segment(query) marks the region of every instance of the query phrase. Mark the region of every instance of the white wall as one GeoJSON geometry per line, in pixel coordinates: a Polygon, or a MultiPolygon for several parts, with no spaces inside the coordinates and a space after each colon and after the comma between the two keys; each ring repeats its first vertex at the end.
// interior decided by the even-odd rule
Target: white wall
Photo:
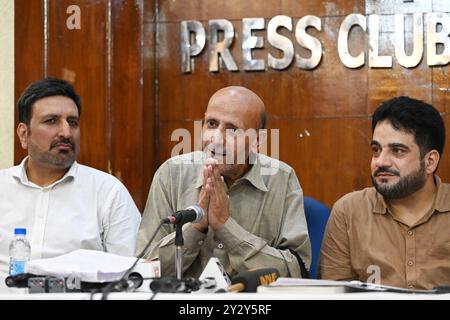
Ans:
{"type": "Polygon", "coordinates": [[[15,130],[14,125],[14,41],[14,0],[0,0],[0,168],[5,168],[13,165],[14,157],[14,134],[15,130]]]}

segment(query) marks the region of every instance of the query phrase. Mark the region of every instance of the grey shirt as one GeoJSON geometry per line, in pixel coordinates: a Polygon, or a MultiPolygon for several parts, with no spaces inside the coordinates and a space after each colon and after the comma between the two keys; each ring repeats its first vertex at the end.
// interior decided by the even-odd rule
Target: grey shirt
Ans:
{"type": "MultiPolygon", "coordinates": [[[[183,256],[183,276],[199,277],[211,257],[218,257],[228,274],[232,275],[252,268],[275,267],[282,276],[301,277],[301,268],[293,252],[300,257],[308,270],[311,260],[311,252],[303,204],[303,192],[293,169],[285,163],[258,153],[256,162],[247,173],[226,190],[229,197],[230,208],[230,217],[221,229],[215,231],[210,228],[206,234],[194,229],[190,222],[183,226],[184,247],[183,256]]],[[[202,152],[198,151],[168,159],[155,173],[138,233],[137,254],[141,252],[158,226],[160,220],[177,211],[184,209],[193,204],[197,204],[203,180],[204,157],[202,152]]],[[[161,261],[162,276],[175,275],[175,251],[174,240],[175,234],[173,226],[165,225],[158,233],[145,257],[161,261]]]]}

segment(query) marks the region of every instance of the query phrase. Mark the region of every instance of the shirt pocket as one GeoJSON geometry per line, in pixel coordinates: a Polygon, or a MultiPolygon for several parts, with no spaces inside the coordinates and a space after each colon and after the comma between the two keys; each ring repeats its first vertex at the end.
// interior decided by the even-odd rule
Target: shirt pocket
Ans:
{"type": "Polygon", "coordinates": [[[450,261],[450,242],[446,242],[436,245],[432,246],[428,251],[428,256],[435,258],[444,259],[449,259],[450,261]]]}

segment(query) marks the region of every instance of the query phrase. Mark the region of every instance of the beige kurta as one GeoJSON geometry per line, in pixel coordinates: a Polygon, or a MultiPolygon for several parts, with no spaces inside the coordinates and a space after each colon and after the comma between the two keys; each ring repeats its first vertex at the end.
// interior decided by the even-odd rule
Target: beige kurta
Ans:
{"type": "Polygon", "coordinates": [[[327,227],[322,246],[320,262],[320,274],[323,279],[347,280],[356,279],[363,281],[374,280],[378,271],[381,284],[416,289],[430,289],[438,285],[450,284],[450,185],[442,183],[436,176],[437,192],[434,203],[430,211],[411,227],[409,227],[391,214],[382,196],[373,188],[369,188],[348,194],[342,198],[334,205],[327,227]]]}

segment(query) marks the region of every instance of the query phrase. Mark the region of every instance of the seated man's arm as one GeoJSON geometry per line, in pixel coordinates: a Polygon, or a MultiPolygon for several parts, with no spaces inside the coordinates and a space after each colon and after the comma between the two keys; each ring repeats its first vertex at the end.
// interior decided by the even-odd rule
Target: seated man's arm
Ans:
{"type": "Polygon", "coordinates": [[[321,279],[342,280],[350,280],[355,278],[351,263],[350,246],[349,242],[347,222],[344,212],[343,201],[338,201],[333,207],[327,225],[322,244],[319,266],[319,275],[321,279]]]}
{"type": "Polygon", "coordinates": [[[127,256],[134,256],[137,235],[139,224],[141,220],[141,215],[131,196],[123,184],[117,181],[118,184],[114,186],[114,192],[109,193],[109,199],[105,203],[103,210],[105,212],[104,231],[103,239],[106,252],[127,256]]]}
{"type": "MultiPolygon", "coordinates": [[[[267,243],[267,241],[249,232],[239,225],[234,219],[230,217],[220,230],[216,230],[216,235],[223,243],[228,255],[233,269],[239,272],[246,271],[253,268],[270,267],[274,267],[279,271],[281,276],[301,277],[302,273],[300,263],[309,268],[311,257],[311,251],[303,205],[303,193],[296,176],[293,171],[289,178],[288,192],[285,197],[285,203],[284,208],[279,208],[280,212],[273,212],[274,215],[283,215],[280,229],[278,234],[273,235],[274,240],[272,244],[267,243]]],[[[278,218],[274,217],[274,221],[278,218]]]]}

